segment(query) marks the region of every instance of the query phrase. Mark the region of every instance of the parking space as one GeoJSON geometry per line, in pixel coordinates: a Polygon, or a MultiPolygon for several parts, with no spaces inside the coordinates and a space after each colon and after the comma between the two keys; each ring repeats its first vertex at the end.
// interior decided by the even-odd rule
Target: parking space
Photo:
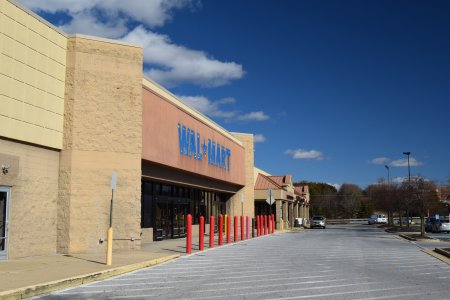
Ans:
{"type": "Polygon", "coordinates": [[[388,299],[394,298],[405,299],[448,299],[450,279],[450,266],[422,252],[419,247],[373,227],[357,225],[330,225],[325,229],[305,230],[292,233],[271,235],[201,252],[158,266],[141,270],[133,273],[45,296],[43,299],[229,299],[388,299]]]}

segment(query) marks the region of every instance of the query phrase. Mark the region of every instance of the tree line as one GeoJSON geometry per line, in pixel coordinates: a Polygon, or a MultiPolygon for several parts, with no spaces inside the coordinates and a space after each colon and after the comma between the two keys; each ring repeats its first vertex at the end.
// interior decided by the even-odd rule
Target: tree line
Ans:
{"type": "Polygon", "coordinates": [[[310,211],[311,215],[323,215],[328,218],[337,219],[367,218],[375,212],[386,214],[390,224],[393,224],[393,217],[399,218],[400,226],[404,225],[409,226],[409,222],[403,222],[403,217],[420,217],[423,225],[424,218],[431,214],[448,214],[448,207],[443,206],[439,201],[436,189],[436,185],[432,182],[420,177],[412,177],[409,181],[405,181],[401,183],[388,183],[382,180],[363,189],[356,184],[346,183],[342,185],[337,189],[333,186],[326,183],[302,181],[293,185],[308,185],[310,194],[310,211]]]}

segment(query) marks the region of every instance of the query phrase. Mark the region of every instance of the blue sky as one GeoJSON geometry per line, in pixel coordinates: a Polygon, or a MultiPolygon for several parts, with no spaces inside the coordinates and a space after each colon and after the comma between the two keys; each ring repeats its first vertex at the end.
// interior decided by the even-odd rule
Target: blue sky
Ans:
{"type": "Polygon", "coordinates": [[[21,0],[20,2],[68,33],[81,33],[128,41],[144,45],[144,73],[230,131],[254,133],[258,141],[255,145],[255,165],[275,175],[292,174],[295,180],[310,180],[334,184],[355,183],[363,187],[388,176],[384,165],[389,164],[391,179],[400,180],[408,174],[404,151],[411,151],[411,173],[444,183],[450,179],[450,17],[450,1],[365,1],[229,0],[225,1],[173,0],[136,1],[104,0],[21,0]]]}

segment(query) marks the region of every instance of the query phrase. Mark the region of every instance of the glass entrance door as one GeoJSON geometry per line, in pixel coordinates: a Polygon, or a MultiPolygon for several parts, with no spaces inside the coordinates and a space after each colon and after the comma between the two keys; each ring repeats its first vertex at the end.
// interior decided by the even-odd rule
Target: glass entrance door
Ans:
{"type": "Polygon", "coordinates": [[[170,207],[169,203],[165,202],[157,202],[155,206],[155,225],[154,230],[155,240],[161,240],[166,239],[171,237],[171,223],[170,216],[171,214],[170,207]]]}
{"type": "Polygon", "coordinates": [[[7,253],[8,233],[8,212],[9,200],[10,188],[0,187],[0,260],[8,258],[7,257],[7,253]]]}

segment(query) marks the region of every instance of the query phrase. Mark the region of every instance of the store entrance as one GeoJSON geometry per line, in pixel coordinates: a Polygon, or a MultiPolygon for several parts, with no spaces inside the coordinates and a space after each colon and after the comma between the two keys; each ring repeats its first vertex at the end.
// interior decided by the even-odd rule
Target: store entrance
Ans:
{"type": "Polygon", "coordinates": [[[155,203],[155,218],[154,235],[154,239],[158,241],[161,240],[175,238],[182,238],[186,236],[185,219],[189,211],[189,203],[182,203],[187,201],[167,199],[158,199],[158,202],[155,203]]]}
{"type": "Polygon", "coordinates": [[[10,188],[0,187],[0,260],[5,259],[7,259],[7,252],[8,232],[8,212],[9,198],[10,188]]]}

